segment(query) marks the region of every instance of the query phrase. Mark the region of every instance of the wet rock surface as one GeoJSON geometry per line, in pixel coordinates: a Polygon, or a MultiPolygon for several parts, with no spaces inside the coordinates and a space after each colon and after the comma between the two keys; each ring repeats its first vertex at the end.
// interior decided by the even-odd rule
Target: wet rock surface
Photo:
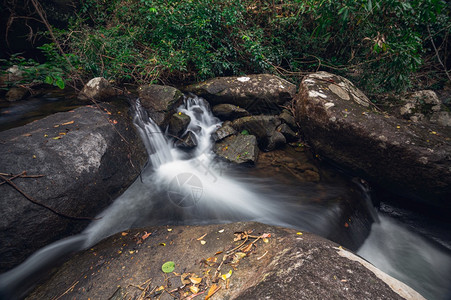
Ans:
{"type": "Polygon", "coordinates": [[[21,100],[25,98],[29,95],[29,90],[25,89],[27,88],[19,87],[13,87],[6,93],[5,98],[6,100],[10,102],[13,102],[21,100]]]}
{"type": "Polygon", "coordinates": [[[142,105],[147,111],[149,115],[155,122],[158,126],[162,127],[166,126],[169,119],[176,109],[183,101],[183,94],[177,89],[173,87],[152,84],[150,85],[145,85],[138,88],[139,97],[142,105]]]}
{"type": "Polygon", "coordinates": [[[181,137],[181,136],[186,130],[191,120],[191,118],[187,115],[183,113],[174,113],[171,117],[169,121],[169,125],[168,132],[172,135],[177,137],[181,137]]]}
{"type": "Polygon", "coordinates": [[[223,125],[212,134],[212,139],[216,142],[221,140],[229,136],[233,135],[237,133],[235,129],[228,123],[224,123],[223,125]]]}
{"type": "Polygon", "coordinates": [[[319,182],[321,178],[317,167],[309,162],[311,160],[302,155],[298,155],[292,146],[288,146],[283,149],[279,149],[269,152],[260,152],[259,157],[258,164],[256,165],[256,169],[264,170],[268,170],[268,176],[274,176],[283,182],[286,181],[284,177],[291,177],[300,182],[319,182]]]}
{"type": "Polygon", "coordinates": [[[79,99],[85,101],[90,101],[93,99],[99,101],[108,101],[112,100],[115,95],[116,97],[116,91],[113,87],[105,78],[101,77],[96,77],[87,82],[78,96],[79,99]]]}
{"type": "Polygon", "coordinates": [[[257,140],[255,136],[249,135],[238,134],[236,135],[232,135],[222,140],[214,145],[213,151],[220,157],[228,161],[239,164],[251,164],[255,163],[258,157],[259,150],[257,144],[257,140]]]}
{"type": "Polygon", "coordinates": [[[213,114],[222,120],[233,120],[237,118],[244,117],[250,115],[249,112],[242,108],[238,106],[230,104],[218,104],[220,105],[215,105],[212,109],[213,114]]]}
{"type": "Polygon", "coordinates": [[[279,146],[283,143],[282,139],[284,139],[283,135],[276,131],[277,126],[281,125],[281,120],[276,116],[259,115],[257,116],[250,116],[237,119],[232,122],[231,126],[239,132],[246,130],[251,134],[256,136],[259,144],[259,146],[262,150],[267,151],[273,150],[279,146]]]}
{"type": "Polygon", "coordinates": [[[61,296],[65,299],[81,298],[100,299],[124,299],[148,296],[152,298],[169,299],[201,293],[202,299],[216,290],[211,299],[414,299],[425,299],[407,286],[377,269],[365,261],[334,243],[309,233],[251,222],[240,223],[200,226],[151,227],[131,230],[114,235],[88,250],[77,254],[67,262],[46,282],[34,290],[26,299],[50,299],[61,296]],[[163,274],[162,265],[168,261],[174,262],[173,273],[163,274]]]}
{"type": "Polygon", "coordinates": [[[186,87],[184,91],[191,92],[204,98],[213,105],[222,104],[230,104],[237,105],[252,113],[256,112],[260,113],[264,111],[280,111],[278,105],[283,104],[293,98],[296,92],[296,86],[289,82],[276,76],[267,74],[252,75],[237,77],[220,77],[212,79],[186,87]]]}
{"type": "Polygon", "coordinates": [[[374,110],[368,98],[345,78],[324,72],[319,72],[305,77],[300,86],[300,91],[295,100],[298,121],[302,124],[302,130],[310,145],[319,155],[332,161],[336,164],[374,182],[396,193],[422,201],[424,198],[428,205],[442,208],[449,211],[451,207],[451,147],[450,132],[449,128],[423,123],[415,124],[374,110]]]}
{"type": "MultiPolygon", "coordinates": [[[[0,164],[0,172],[16,175],[25,171],[29,175],[45,175],[39,178],[16,178],[12,182],[34,199],[64,214],[76,217],[93,217],[108,205],[133,182],[147,159],[146,151],[131,122],[127,107],[117,107],[103,103],[104,111],[88,106],[79,108],[69,112],[55,114],[24,126],[0,132],[0,150],[2,157],[0,164]]],[[[0,212],[0,270],[4,271],[18,264],[36,250],[63,237],[79,232],[89,224],[89,220],[73,220],[61,217],[29,201],[10,185],[4,183],[0,188],[0,204],[2,208],[0,212]]]]}
{"type": "Polygon", "coordinates": [[[190,131],[188,131],[181,139],[176,141],[175,144],[176,147],[189,150],[194,148],[198,145],[198,141],[194,133],[190,131]]]}

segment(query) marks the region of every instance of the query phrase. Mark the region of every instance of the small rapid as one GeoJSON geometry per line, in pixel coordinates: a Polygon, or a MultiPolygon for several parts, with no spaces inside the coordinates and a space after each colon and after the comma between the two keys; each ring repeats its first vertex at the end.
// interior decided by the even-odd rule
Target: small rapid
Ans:
{"type": "MultiPolygon", "coordinates": [[[[333,185],[322,185],[320,192],[316,186],[309,184],[288,186],[271,180],[251,176],[245,171],[235,168],[219,160],[213,152],[211,134],[222,125],[220,120],[214,117],[206,101],[196,96],[188,96],[178,110],[192,118],[186,131],[191,131],[198,143],[197,147],[189,152],[174,147],[176,139],[169,137],[150,119],[138,100],[133,104],[134,122],[148,151],[149,163],[132,185],[106,209],[80,234],[52,244],[38,251],[18,267],[0,275],[0,298],[10,299],[19,298],[35,279],[56,260],[74,252],[89,248],[103,239],[116,233],[135,227],[167,224],[184,225],[195,224],[224,223],[236,221],[257,221],[268,224],[296,228],[314,233],[346,245],[346,238],[357,240],[356,236],[345,236],[336,232],[344,232],[341,218],[343,209],[335,199],[347,196],[348,187],[333,185]],[[312,202],[311,198],[317,198],[320,193],[323,202],[312,202]]],[[[371,233],[364,243],[356,242],[360,247],[359,254],[386,272],[406,283],[430,299],[447,299],[451,294],[446,279],[451,278],[450,255],[443,252],[434,245],[378,213],[373,207],[369,192],[361,185],[354,184],[360,197],[360,201],[366,217],[372,225],[371,233]]],[[[363,241],[368,235],[358,237],[363,241]]]]}

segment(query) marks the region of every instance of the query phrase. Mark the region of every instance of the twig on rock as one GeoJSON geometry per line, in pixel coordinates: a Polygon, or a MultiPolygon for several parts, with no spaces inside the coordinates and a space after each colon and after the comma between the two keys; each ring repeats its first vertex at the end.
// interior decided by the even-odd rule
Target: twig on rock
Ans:
{"type": "Polygon", "coordinates": [[[0,174],[0,178],[14,188],[26,198],[26,199],[35,204],[45,208],[57,215],[68,219],[79,220],[97,220],[96,218],[84,217],[78,217],[72,216],[59,212],[52,208],[34,199],[23,191],[15,184],[9,179],[4,176],[0,174]]]}

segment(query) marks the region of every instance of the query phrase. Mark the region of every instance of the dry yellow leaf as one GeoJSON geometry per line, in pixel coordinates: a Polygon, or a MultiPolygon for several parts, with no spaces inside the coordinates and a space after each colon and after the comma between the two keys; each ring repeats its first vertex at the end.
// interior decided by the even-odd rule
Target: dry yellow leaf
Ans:
{"type": "Polygon", "coordinates": [[[204,300],[207,300],[211,298],[221,287],[216,284],[213,284],[208,291],[207,295],[204,300]]]}
{"type": "Polygon", "coordinates": [[[190,291],[194,294],[197,294],[199,292],[199,288],[193,285],[189,287],[190,291]]]}
{"type": "Polygon", "coordinates": [[[188,279],[192,282],[190,283],[197,284],[198,284],[202,282],[202,278],[196,277],[191,277],[188,279]]]}
{"type": "Polygon", "coordinates": [[[74,121],[70,121],[68,122],[61,124],[63,125],[69,125],[74,123],[74,121]]]}
{"type": "Polygon", "coordinates": [[[225,282],[226,280],[226,279],[230,278],[232,274],[232,270],[231,269],[228,273],[224,274],[221,275],[221,277],[225,282]]]}
{"type": "Polygon", "coordinates": [[[188,279],[186,278],[191,274],[187,273],[183,273],[180,277],[181,277],[181,280],[182,284],[186,285],[191,283],[192,282],[188,279]]]}

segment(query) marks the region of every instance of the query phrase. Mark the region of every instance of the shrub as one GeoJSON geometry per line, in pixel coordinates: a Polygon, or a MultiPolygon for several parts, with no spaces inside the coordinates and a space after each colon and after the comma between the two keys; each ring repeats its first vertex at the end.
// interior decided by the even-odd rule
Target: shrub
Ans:
{"type": "MultiPolygon", "coordinates": [[[[441,56],[446,65],[446,55],[450,25],[449,4],[441,0],[342,0],[280,0],[276,1],[250,0],[116,0],[109,1],[83,0],[67,27],[56,30],[57,40],[73,62],[73,67],[62,68],[68,77],[79,76],[89,77],[100,76],[119,82],[131,81],[136,82],[200,80],[216,76],[249,73],[272,72],[297,81],[304,72],[326,70],[353,77],[361,87],[370,92],[401,91],[412,87],[414,76],[420,74],[434,77],[435,83],[446,80],[443,68],[438,63],[437,57],[441,56]]],[[[67,65],[60,52],[51,52],[49,58],[67,65]]]]}

